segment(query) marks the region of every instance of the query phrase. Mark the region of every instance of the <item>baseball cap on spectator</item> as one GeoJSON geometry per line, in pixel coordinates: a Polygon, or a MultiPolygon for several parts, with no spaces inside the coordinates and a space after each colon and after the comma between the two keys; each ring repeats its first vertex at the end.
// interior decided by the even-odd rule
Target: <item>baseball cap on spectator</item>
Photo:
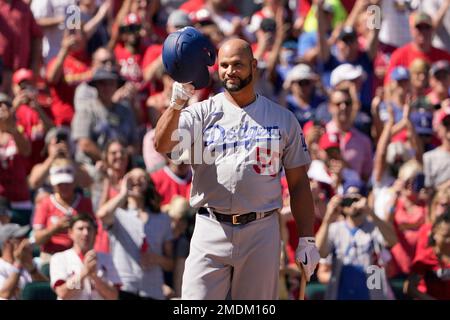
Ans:
{"type": "Polygon", "coordinates": [[[286,77],[285,84],[285,88],[289,88],[289,86],[293,83],[297,81],[304,80],[312,80],[316,78],[316,75],[310,66],[306,64],[301,63],[293,67],[288,73],[286,77]]]}
{"type": "Polygon", "coordinates": [[[367,196],[367,189],[365,185],[361,180],[357,179],[345,179],[344,183],[343,184],[343,191],[344,195],[353,194],[358,194],[363,196],[367,196]]]}
{"type": "Polygon", "coordinates": [[[4,103],[8,105],[8,106],[12,106],[12,101],[11,99],[7,94],[0,92],[0,103],[4,103]]]}
{"type": "Polygon", "coordinates": [[[129,13],[124,19],[121,25],[122,26],[139,25],[143,24],[142,23],[141,19],[137,14],[133,13],[129,13]]]}
{"type": "Polygon", "coordinates": [[[430,74],[431,76],[435,76],[437,73],[442,72],[450,73],[450,64],[448,61],[444,60],[441,60],[436,62],[431,66],[430,70],[430,74]]]}
{"type": "Polygon", "coordinates": [[[416,11],[412,13],[410,17],[410,23],[412,26],[416,26],[422,24],[426,24],[430,26],[433,26],[432,19],[428,14],[422,11],[416,11]]]}
{"type": "Polygon", "coordinates": [[[58,137],[61,138],[65,136],[66,138],[67,136],[67,140],[70,140],[70,129],[67,127],[61,126],[63,127],[54,127],[50,129],[47,133],[45,137],[45,144],[48,145],[49,145],[51,141],[54,137],[58,137]]]}
{"type": "Polygon", "coordinates": [[[343,27],[339,34],[338,39],[339,40],[345,41],[349,40],[353,40],[357,38],[357,34],[354,28],[350,26],[347,26],[343,27]]]}
{"type": "Polygon", "coordinates": [[[411,122],[413,123],[416,133],[420,135],[432,135],[433,133],[432,123],[433,119],[433,114],[432,112],[420,110],[421,111],[415,111],[411,113],[411,122]]]}
{"type": "Polygon", "coordinates": [[[23,226],[18,225],[18,224],[9,223],[4,225],[0,225],[0,249],[2,249],[3,245],[7,240],[24,238],[28,233],[31,229],[29,225],[23,226]]]}
{"type": "Polygon", "coordinates": [[[6,197],[0,196],[0,215],[4,215],[12,217],[11,216],[12,214],[10,210],[11,210],[10,202],[6,197]]]}
{"type": "Polygon", "coordinates": [[[167,22],[167,24],[174,27],[178,29],[188,26],[192,26],[192,21],[187,13],[182,10],[174,10],[169,16],[167,22]]]}
{"type": "Polygon", "coordinates": [[[326,134],[323,134],[319,140],[319,148],[326,151],[327,150],[333,148],[339,148],[340,146],[339,139],[337,135],[325,133],[326,134]]]}
{"type": "Polygon", "coordinates": [[[215,24],[212,18],[210,11],[204,8],[190,14],[190,18],[194,24],[200,24],[201,26],[212,25],[210,24],[215,24]]]}
{"type": "Polygon", "coordinates": [[[114,70],[112,70],[109,68],[101,67],[96,70],[92,78],[88,83],[89,85],[93,86],[99,81],[120,81],[121,79],[120,75],[114,70]]]}
{"type": "Polygon", "coordinates": [[[64,159],[60,159],[59,161],[56,160],[51,166],[49,172],[50,183],[53,187],[59,184],[68,183],[73,183],[74,181],[74,169],[73,165],[70,164],[70,162],[64,159]]]}
{"type": "Polygon", "coordinates": [[[33,81],[34,79],[34,75],[32,71],[28,69],[24,68],[21,68],[14,72],[12,79],[13,84],[19,84],[24,81],[33,81]]]}
{"type": "Polygon", "coordinates": [[[392,80],[399,81],[405,80],[409,80],[410,77],[408,69],[402,66],[395,67],[392,71],[390,76],[392,80]]]}
{"type": "Polygon", "coordinates": [[[337,86],[340,82],[345,81],[350,81],[355,80],[360,77],[363,77],[364,80],[366,76],[365,70],[364,72],[363,68],[359,65],[355,66],[351,64],[347,63],[343,64],[342,64],[337,67],[331,72],[330,81],[331,86],[333,87],[337,86]]]}

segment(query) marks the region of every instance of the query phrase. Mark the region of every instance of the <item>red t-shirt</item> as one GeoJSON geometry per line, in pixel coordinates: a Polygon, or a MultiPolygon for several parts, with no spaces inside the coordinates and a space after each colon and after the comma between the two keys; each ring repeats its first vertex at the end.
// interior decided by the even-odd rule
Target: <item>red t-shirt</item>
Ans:
{"type": "Polygon", "coordinates": [[[432,248],[423,248],[418,246],[414,260],[411,267],[411,271],[422,276],[426,287],[426,293],[439,300],[450,300],[450,263],[446,264],[439,260],[432,248]]]}
{"type": "MultiPolygon", "coordinates": [[[[76,57],[69,54],[63,62],[63,76],[59,82],[55,84],[50,84],[50,91],[53,102],[52,101],[51,109],[52,117],[56,126],[66,125],[70,127],[74,112],[74,99],[76,87],[87,78],[91,71],[89,66],[90,64],[88,59],[83,57],[76,57]]],[[[49,62],[47,71],[56,61],[56,57],[49,62]]]]}
{"type": "Polygon", "coordinates": [[[5,197],[12,202],[30,201],[30,195],[27,182],[27,173],[26,168],[27,162],[26,158],[20,155],[15,142],[11,135],[10,138],[5,145],[0,145],[0,195],[5,197]]]}
{"type": "Polygon", "coordinates": [[[416,58],[420,58],[425,60],[430,63],[433,63],[440,60],[445,60],[450,61],[450,53],[436,48],[432,47],[428,53],[416,50],[412,42],[406,45],[397,49],[392,53],[389,66],[385,76],[384,83],[387,84],[390,78],[390,74],[393,69],[398,66],[403,66],[407,68],[416,58]]]}
{"type": "MultiPolygon", "coordinates": [[[[77,194],[72,206],[71,210],[67,210],[57,202],[54,195],[50,195],[41,200],[37,205],[35,209],[35,214],[33,222],[33,228],[38,230],[42,229],[46,229],[51,227],[58,222],[58,220],[67,215],[76,215],[81,212],[89,214],[94,217],[91,200],[82,196],[77,194]]],[[[42,246],[41,251],[52,254],[72,248],[72,241],[69,237],[67,231],[63,231],[51,237],[49,241],[42,246]]]]}
{"type": "Polygon", "coordinates": [[[120,72],[123,77],[127,80],[135,82],[141,82],[143,79],[143,73],[141,68],[141,64],[143,59],[143,54],[140,52],[145,52],[145,48],[143,46],[137,54],[132,54],[123,44],[119,42],[114,49],[114,53],[117,61],[120,66],[120,72]]]}
{"type": "Polygon", "coordinates": [[[32,39],[42,38],[43,34],[41,28],[37,25],[30,7],[21,0],[12,0],[10,5],[7,1],[0,1],[0,33],[2,40],[0,40],[0,56],[4,58],[3,65],[13,70],[30,67],[31,47],[32,39]],[[7,52],[7,56],[3,57],[1,53],[5,51],[7,52]],[[4,47],[6,44],[7,48],[4,47]]]}
{"type": "Polygon", "coordinates": [[[174,195],[180,195],[188,199],[190,195],[191,179],[182,179],[176,176],[168,167],[165,167],[151,174],[151,178],[155,186],[156,190],[162,197],[161,201],[161,205],[169,204],[174,195]]]}
{"type": "Polygon", "coordinates": [[[394,225],[398,239],[398,243],[392,247],[391,251],[394,265],[397,267],[397,272],[408,274],[410,271],[411,264],[414,257],[417,244],[420,226],[424,224],[428,211],[426,206],[415,205],[413,211],[408,213],[405,208],[404,203],[400,198],[395,209],[394,220],[394,225]],[[403,224],[417,225],[417,227],[404,230],[400,230],[403,224]]]}
{"type": "Polygon", "coordinates": [[[46,135],[44,124],[39,115],[39,113],[28,105],[22,105],[17,108],[15,113],[16,121],[19,131],[23,132],[30,142],[32,150],[31,154],[28,159],[27,172],[28,174],[34,165],[43,161],[46,158],[41,154],[45,144],[45,133],[46,135]]]}

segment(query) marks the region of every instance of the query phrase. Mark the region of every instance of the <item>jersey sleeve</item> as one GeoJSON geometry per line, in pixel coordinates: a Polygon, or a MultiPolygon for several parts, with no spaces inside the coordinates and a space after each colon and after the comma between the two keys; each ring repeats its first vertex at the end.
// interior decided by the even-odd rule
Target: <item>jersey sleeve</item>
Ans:
{"type": "Polygon", "coordinates": [[[283,153],[282,158],[282,162],[285,169],[289,169],[299,167],[307,164],[311,162],[310,156],[308,150],[305,138],[299,123],[293,115],[289,113],[289,120],[287,132],[286,143],[283,153]]]}
{"type": "Polygon", "coordinates": [[[66,282],[68,275],[66,271],[64,260],[65,262],[65,260],[61,253],[56,253],[51,257],[50,262],[50,283],[52,288],[54,288],[66,282]]]}
{"type": "Polygon", "coordinates": [[[33,225],[33,229],[36,230],[41,230],[45,228],[47,224],[48,214],[48,201],[46,201],[46,199],[41,200],[36,206],[34,214],[33,225]]]}
{"type": "Polygon", "coordinates": [[[180,143],[176,149],[179,150],[182,148],[192,146],[198,139],[202,137],[203,126],[202,105],[201,103],[196,103],[182,110],[180,115],[178,129],[179,138],[180,143]]]}

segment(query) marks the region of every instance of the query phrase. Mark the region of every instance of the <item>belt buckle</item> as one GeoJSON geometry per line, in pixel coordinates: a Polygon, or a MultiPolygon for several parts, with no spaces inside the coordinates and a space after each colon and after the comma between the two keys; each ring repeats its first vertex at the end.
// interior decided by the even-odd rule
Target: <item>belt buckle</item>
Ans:
{"type": "Polygon", "coordinates": [[[235,225],[240,225],[241,223],[237,221],[237,218],[241,215],[232,215],[232,224],[235,225]]]}

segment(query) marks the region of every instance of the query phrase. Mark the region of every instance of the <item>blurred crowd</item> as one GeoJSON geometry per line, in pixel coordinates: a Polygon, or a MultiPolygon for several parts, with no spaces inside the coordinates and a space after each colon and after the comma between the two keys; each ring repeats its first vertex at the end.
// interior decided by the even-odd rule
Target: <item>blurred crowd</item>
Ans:
{"type": "MultiPolygon", "coordinates": [[[[250,41],[257,64],[256,91],[292,111],[302,127],[312,160],[308,171],[315,204],[316,243],[323,258],[305,294],[308,299],[450,299],[450,0],[187,0],[0,0],[0,299],[179,299],[185,259],[188,255],[195,212],[189,205],[191,168],[154,151],[154,127],[170,101],[173,81],[164,68],[161,56],[164,39],[170,33],[190,25],[205,34],[218,49],[227,38],[238,37],[250,41]]],[[[289,205],[287,182],[282,176],[284,206],[280,211],[282,249],[280,276],[280,299],[297,299],[301,274],[294,260],[298,237],[289,205]]],[[[208,87],[197,91],[190,103],[201,101],[223,90],[215,65],[209,68],[211,81],[208,87]]]]}

